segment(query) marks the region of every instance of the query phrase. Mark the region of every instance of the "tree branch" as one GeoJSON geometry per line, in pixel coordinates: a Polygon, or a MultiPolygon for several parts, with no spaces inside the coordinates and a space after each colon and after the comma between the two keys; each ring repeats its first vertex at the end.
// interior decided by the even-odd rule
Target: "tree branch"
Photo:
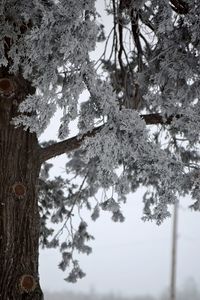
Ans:
{"type": "MultiPolygon", "coordinates": [[[[88,137],[92,137],[96,135],[96,133],[100,131],[104,125],[98,127],[93,129],[92,131],[85,134],[80,138],[79,136],[75,136],[66,140],[53,144],[44,148],[41,148],[40,156],[40,160],[41,164],[46,161],[52,158],[62,154],[67,153],[66,154],[78,149],[81,145],[83,143],[84,139],[88,137]]],[[[166,125],[170,125],[174,117],[176,119],[180,118],[180,115],[172,116],[165,118],[158,114],[148,114],[146,115],[141,115],[140,117],[145,121],[147,125],[159,125],[157,124],[166,125]]]]}
{"type": "Polygon", "coordinates": [[[140,33],[138,19],[139,21],[139,16],[137,11],[133,9],[132,9],[130,14],[131,18],[131,26],[133,37],[135,43],[136,49],[137,47],[138,64],[138,71],[140,72],[142,71],[142,67],[143,63],[142,60],[143,52],[140,40],[140,33]]]}
{"type": "Polygon", "coordinates": [[[182,0],[170,0],[171,4],[171,7],[176,13],[181,14],[187,14],[189,11],[189,5],[182,0]]]}
{"type": "Polygon", "coordinates": [[[118,23],[119,39],[119,45],[120,45],[118,54],[118,58],[119,62],[122,72],[123,72],[124,69],[122,57],[122,54],[124,50],[123,41],[123,30],[122,13],[123,9],[122,6],[122,1],[120,1],[119,6],[119,13],[118,17],[119,19],[118,23]]]}
{"type": "Polygon", "coordinates": [[[95,136],[95,134],[101,130],[102,126],[100,126],[98,127],[93,129],[92,131],[85,134],[80,138],[78,135],[63,141],[50,145],[44,148],[41,148],[40,155],[40,162],[42,163],[52,158],[65,153],[69,153],[79,148],[84,140],[85,138],[95,136]]]}

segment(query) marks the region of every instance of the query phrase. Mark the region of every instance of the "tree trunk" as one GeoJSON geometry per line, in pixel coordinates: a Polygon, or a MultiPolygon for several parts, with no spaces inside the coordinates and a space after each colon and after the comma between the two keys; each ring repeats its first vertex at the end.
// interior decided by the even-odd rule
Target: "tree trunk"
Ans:
{"type": "Polygon", "coordinates": [[[1,72],[0,85],[0,300],[43,300],[43,295],[39,285],[38,266],[39,239],[40,225],[40,221],[38,208],[37,189],[37,184],[40,170],[39,153],[39,147],[36,135],[28,131],[24,131],[22,127],[16,128],[10,124],[11,119],[18,114],[17,107],[27,94],[32,92],[30,84],[18,76],[19,77],[6,75],[1,72]]]}

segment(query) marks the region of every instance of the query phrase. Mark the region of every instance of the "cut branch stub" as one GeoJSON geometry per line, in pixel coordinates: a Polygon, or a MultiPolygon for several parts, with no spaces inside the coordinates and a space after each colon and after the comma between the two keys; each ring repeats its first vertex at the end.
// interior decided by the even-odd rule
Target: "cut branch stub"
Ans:
{"type": "Polygon", "coordinates": [[[1,78],[0,81],[0,90],[5,93],[8,92],[6,93],[14,91],[14,86],[12,80],[8,78],[1,78]]]}
{"type": "Polygon", "coordinates": [[[21,276],[19,280],[19,288],[21,293],[30,293],[34,291],[37,285],[35,278],[31,275],[27,274],[25,274],[21,276]]]}
{"type": "Polygon", "coordinates": [[[9,97],[13,95],[14,91],[15,90],[14,85],[12,80],[8,78],[1,78],[0,81],[0,95],[4,96],[5,97],[9,97]]]}
{"type": "Polygon", "coordinates": [[[26,194],[26,188],[23,183],[17,182],[12,186],[12,190],[16,197],[20,199],[20,198],[24,198],[26,194]]]}

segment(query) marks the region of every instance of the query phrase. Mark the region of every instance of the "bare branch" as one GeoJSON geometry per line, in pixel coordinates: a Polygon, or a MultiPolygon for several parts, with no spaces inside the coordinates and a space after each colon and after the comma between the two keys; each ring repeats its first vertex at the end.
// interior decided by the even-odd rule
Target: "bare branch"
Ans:
{"type": "Polygon", "coordinates": [[[53,144],[44,148],[41,148],[40,157],[40,162],[42,163],[52,158],[65,153],[69,153],[79,148],[86,137],[90,137],[95,136],[96,133],[99,132],[102,127],[103,126],[99,126],[99,127],[93,129],[92,131],[85,134],[81,137],[79,136],[75,136],[66,140],[53,144]]]}
{"type": "Polygon", "coordinates": [[[120,1],[119,8],[119,17],[118,15],[119,19],[118,24],[119,38],[119,42],[120,46],[118,54],[118,58],[119,62],[122,72],[123,72],[124,69],[122,57],[122,54],[124,50],[123,41],[123,33],[122,12],[122,1],[120,1]]]}
{"type": "MultiPolygon", "coordinates": [[[[52,158],[62,154],[67,153],[66,154],[78,149],[81,145],[83,143],[84,139],[88,137],[92,137],[96,135],[96,133],[100,131],[104,125],[102,125],[85,134],[80,138],[80,136],[75,136],[66,140],[56,143],[46,147],[47,148],[41,148],[40,156],[40,160],[41,164],[46,161],[52,158]]],[[[148,114],[146,115],[141,115],[141,118],[145,121],[147,125],[159,125],[157,124],[166,125],[170,125],[174,117],[175,118],[177,119],[180,118],[180,115],[175,116],[171,116],[167,118],[163,118],[161,115],[157,114],[148,114]]]]}
{"type": "Polygon", "coordinates": [[[138,12],[133,9],[131,11],[131,24],[132,32],[136,48],[137,48],[138,64],[138,71],[141,72],[142,70],[142,64],[143,66],[142,60],[143,52],[140,40],[140,35],[139,26],[138,22],[139,18],[138,12]]]}
{"type": "Polygon", "coordinates": [[[174,11],[179,14],[187,14],[189,11],[189,7],[187,3],[182,0],[170,0],[171,6],[174,11]]]}

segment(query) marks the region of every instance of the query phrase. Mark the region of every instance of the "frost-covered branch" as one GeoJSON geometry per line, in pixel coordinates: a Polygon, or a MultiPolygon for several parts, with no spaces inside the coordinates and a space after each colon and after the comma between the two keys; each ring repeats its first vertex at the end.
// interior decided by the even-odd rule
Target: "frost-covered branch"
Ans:
{"type": "MultiPolygon", "coordinates": [[[[51,145],[44,148],[41,148],[41,153],[40,157],[41,163],[42,163],[54,157],[65,153],[69,153],[79,148],[83,142],[85,138],[95,136],[97,132],[99,132],[103,126],[98,126],[100,127],[95,128],[91,131],[85,134],[80,137],[79,135],[73,137],[57,143],[51,145]]],[[[175,118],[177,119],[181,117],[179,115],[175,116],[172,116],[165,118],[158,114],[147,114],[145,115],[141,115],[141,118],[145,121],[146,125],[159,125],[157,124],[164,125],[170,125],[173,119],[175,118]]]]}

